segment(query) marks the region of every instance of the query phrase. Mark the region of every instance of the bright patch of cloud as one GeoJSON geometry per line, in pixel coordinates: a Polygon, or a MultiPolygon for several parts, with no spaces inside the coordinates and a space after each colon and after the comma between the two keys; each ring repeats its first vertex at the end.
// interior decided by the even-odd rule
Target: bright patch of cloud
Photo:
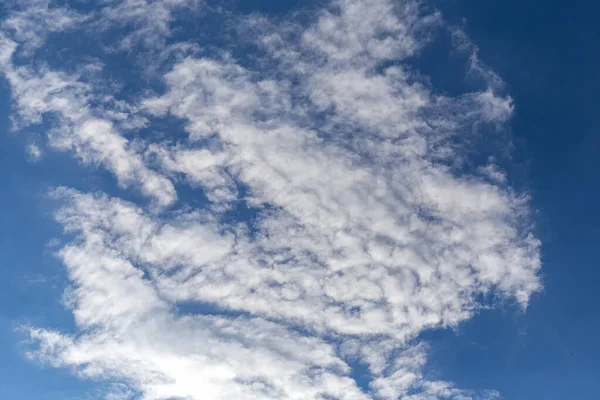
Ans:
{"type": "MultiPolygon", "coordinates": [[[[6,28],[0,36],[0,69],[11,86],[16,128],[52,121],[48,134],[49,145],[112,172],[123,188],[135,187],[152,202],[136,205],[111,193],[82,193],[65,187],[52,194],[64,204],[55,217],[75,239],[57,252],[73,282],[65,297],[78,325],[74,333],[32,327],[31,335],[38,345],[30,354],[57,367],[73,368],[80,376],[120,383],[106,398],[119,399],[140,393],[145,400],[190,399],[492,399],[497,392],[475,393],[423,375],[428,346],[415,340],[423,330],[455,326],[475,314],[480,296],[493,292],[526,306],[532,293],[539,291],[539,241],[529,232],[527,199],[506,188],[504,175],[495,164],[479,167],[490,183],[452,167],[462,161],[461,141],[466,134],[490,135],[480,126],[503,124],[513,113],[512,99],[500,94],[498,78],[490,71],[481,89],[455,98],[437,95],[405,65],[409,57],[416,57],[436,29],[445,29],[442,17],[414,2],[337,0],[315,13],[309,23],[272,21],[255,16],[237,20],[241,31],[253,32],[255,67],[233,57],[224,48],[219,56],[191,56],[174,60],[161,79],[164,89],[159,94],[142,87],[129,103],[115,90],[102,84],[103,65],[86,61],[78,74],[55,70],[44,64],[19,65],[13,56],[20,46],[41,46],[44,36],[68,26],[50,23],[30,39],[6,28]],[[184,123],[186,136],[159,140],[130,136],[155,123],[175,119],[184,123]],[[175,192],[182,180],[203,194],[202,205],[175,192]],[[356,363],[368,366],[369,382],[356,382],[351,375],[356,363]]],[[[173,10],[191,4],[183,1],[135,1],[112,4],[83,17],[114,30],[130,51],[152,45],[162,51],[174,20],[173,10]]],[[[487,71],[472,49],[470,70],[487,71]]],[[[44,5],[47,15],[70,13],[44,5]]],[[[469,49],[466,37],[460,36],[460,50],[469,49]]]]}
{"type": "Polygon", "coordinates": [[[31,143],[27,148],[26,152],[28,157],[30,161],[35,162],[39,161],[43,155],[42,151],[38,145],[34,143],[31,143]]]}

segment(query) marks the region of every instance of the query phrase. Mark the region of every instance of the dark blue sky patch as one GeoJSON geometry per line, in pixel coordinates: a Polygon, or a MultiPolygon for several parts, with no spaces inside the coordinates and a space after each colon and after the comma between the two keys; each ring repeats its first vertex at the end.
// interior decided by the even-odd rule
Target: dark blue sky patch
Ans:
{"type": "Polygon", "coordinates": [[[177,315],[186,316],[200,316],[205,315],[220,316],[229,318],[248,317],[250,313],[231,310],[229,310],[212,303],[197,301],[188,301],[184,302],[179,302],[175,304],[177,311],[177,315]]]}
{"type": "Polygon", "coordinates": [[[357,384],[365,393],[369,393],[370,391],[369,383],[372,381],[373,377],[367,365],[357,360],[353,360],[348,363],[351,369],[349,377],[355,380],[357,384]]]}

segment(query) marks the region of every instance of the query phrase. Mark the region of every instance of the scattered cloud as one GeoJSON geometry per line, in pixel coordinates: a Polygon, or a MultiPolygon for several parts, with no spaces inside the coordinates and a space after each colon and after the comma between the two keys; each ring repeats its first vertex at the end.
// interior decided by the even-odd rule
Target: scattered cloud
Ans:
{"type": "MultiPolygon", "coordinates": [[[[452,327],[476,315],[482,295],[494,293],[527,306],[530,296],[541,289],[539,242],[530,231],[528,199],[508,188],[505,175],[495,164],[481,165],[472,174],[454,166],[466,156],[461,151],[465,135],[491,135],[483,126],[504,124],[513,114],[513,101],[503,93],[497,77],[480,62],[465,36],[456,35],[458,50],[474,52],[469,67],[487,75],[480,89],[457,97],[439,96],[404,64],[430,42],[433,31],[446,27],[441,15],[416,1],[336,0],[311,15],[310,21],[273,21],[256,15],[239,19],[240,31],[253,32],[252,64],[224,49],[218,56],[190,55],[173,59],[167,73],[160,77],[161,89],[140,87],[138,94],[127,96],[102,83],[104,67],[84,59],[78,73],[52,69],[47,63],[17,64],[13,56],[20,47],[42,46],[41,37],[72,25],[46,24],[31,39],[5,27],[0,35],[0,69],[12,90],[15,129],[38,123],[46,128],[51,149],[69,152],[83,162],[110,170],[124,189],[136,188],[150,203],[126,201],[117,193],[86,193],[59,187],[51,195],[62,204],[55,216],[70,239],[56,253],[66,267],[72,285],[64,295],[78,327],[72,333],[34,326],[29,333],[36,344],[29,355],[85,378],[106,380],[116,385],[105,394],[109,400],[140,396],[145,400],[188,399],[498,399],[497,392],[474,392],[426,376],[427,345],[417,339],[425,330],[452,327]],[[161,122],[184,125],[184,133],[157,140],[145,137],[140,131],[161,122]],[[365,364],[369,376],[354,380],[353,368],[365,364]],[[188,185],[194,195],[176,193],[179,185],[188,185]]],[[[175,20],[173,10],[191,6],[189,1],[128,1],[92,12],[86,17],[120,34],[120,45],[132,52],[152,46],[162,52],[175,20]]],[[[72,12],[44,4],[44,12],[57,16],[72,12]]],[[[16,13],[23,27],[35,17],[16,13]]]]}

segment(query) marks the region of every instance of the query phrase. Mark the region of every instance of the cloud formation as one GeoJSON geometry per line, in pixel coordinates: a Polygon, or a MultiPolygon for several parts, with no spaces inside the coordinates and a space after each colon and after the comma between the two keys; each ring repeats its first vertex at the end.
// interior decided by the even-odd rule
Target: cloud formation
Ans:
{"type": "Polygon", "coordinates": [[[484,78],[480,89],[455,97],[439,94],[408,65],[438,31],[448,29],[441,15],[414,0],[336,0],[300,19],[276,20],[261,16],[233,17],[248,49],[247,59],[235,57],[227,48],[210,57],[198,50],[177,58],[160,57],[145,72],[162,71],[160,89],[141,85],[133,96],[103,84],[103,61],[81,58],[78,72],[57,70],[49,63],[25,63],[53,32],[85,31],[84,21],[117,35],[124,57],[135,57],[135,50],[160,52],[190,43],[169,43],[180,7],[200,7],[194,2],[169,0],[109,2],[102,9],[78,12],[38,1],[27,11],[16,11],[4,21],[0,38],[0,70],[11,86],[15,128],[46,123],[48,145],[113,173],[123,190],[135,189],[150,201],[136,204],[118,197],[121,193],[84,193],[68,188],[56,188],[51,195],[62,204],[55,217],[73,240],[57,253],[67,269],[72,285],[64,295],[78,327],[72,333],[38,327],[29,330],[37,346],[29,354],[57,367],[70,368],[81,376],[115,383],[107,398],[186,399],[497,399],[497,392],[474,393],[423,375],[428,346],[417,339],[422,331],[455,326],[476,314],[481,297],[490,294],[513,299],[525,307],[531,295],[541,289],[539,243],[530,231],[528,198],[511,190],[497,164],[482,164],[471,172],[465,167],[464,144],[474,135],[490,135],[486,127],[503,125],[514,111],[511,98],[502,94],[500,79],[482,64],[468,38],[453,29],[457,49],[471,53],[468,71],[484,78]],[[139,132],[162,121],[185,130],[154,140],[139,132]],[[51,20],[24,34],[22,29],[40,18],[51,20]],[[357,378],[354,369],[365,365],[369,376],[357,378]],[[179,186],[188,186],[193,195],[177,195],[179,186]]]}

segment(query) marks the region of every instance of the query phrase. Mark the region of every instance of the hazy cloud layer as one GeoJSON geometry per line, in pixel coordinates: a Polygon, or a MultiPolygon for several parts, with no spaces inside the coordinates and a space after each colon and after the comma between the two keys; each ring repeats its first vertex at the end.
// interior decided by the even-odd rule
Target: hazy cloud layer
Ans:
{"type": "Polygon", "coordinates": [[[103,2],[97,10],[71,9],[41,1],[10,11],[0,30],[0,70],[12,88],[14,129],[43,123],[47,150],[36,143],[27,151],[41,163],[43,151],[59,150],[111,172],[123,190],[132,190],[148,199],[137,204],[119,198],[120,193],[84,193],[68,188],[55,188],[51,195],[62,204],[55,217],[72,240],[58,252],[73,283],[64,296],[78,327],[73,333],[33,326],[30,333],[36,344],[30,355],[57,367],[70,368],[80,376],[114,383],[106,398],[188,399],[497,399],[497,392],[474,393],[424,376],[428,345],[415,339],[425,330],[454,326],[474,315],[482,297],[492,294],[526,305],[532,293],[541,290],[539,242],[530,232],[528,198],[511,190],[500,167],[490,162],[464,168],[469,156],[465,146],[497,131],[513,113],[512,99],[502,93],[502,81],[477,58],[477,49],[460,30],[447,26],[442,16],[416,1],[338,0],[297,18],[271,19],[256,14],[232,18],[247,60],[225,46],[218,52],[202,50],[203,43],[173,41],[179,13],[203,13],[202,3],[182,0],[103,2]],[[143,58],[137,93],[124,95],[117,85],[105,85],[103,59],[81,56],[75,69],[57,69],[51,62],[30,62],[51,34],[67,35],[111,35],[105,57],[143,58]],[[451,32],[455,48],[471,56],[464,73],[476,76],[481,88],[452,97],[438,93],[409,63],[439,31],[451,32]],[[144,129],[169,125],[161,138],[140,134],[144,129]],[[354,380],[356,365],[367,366],[370,376],[354,380]]]}

